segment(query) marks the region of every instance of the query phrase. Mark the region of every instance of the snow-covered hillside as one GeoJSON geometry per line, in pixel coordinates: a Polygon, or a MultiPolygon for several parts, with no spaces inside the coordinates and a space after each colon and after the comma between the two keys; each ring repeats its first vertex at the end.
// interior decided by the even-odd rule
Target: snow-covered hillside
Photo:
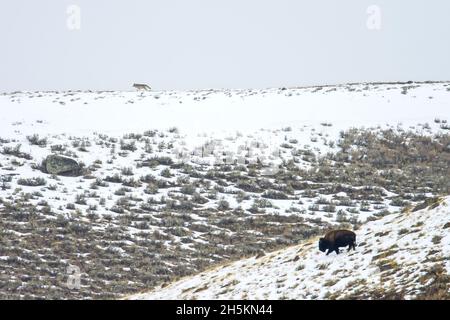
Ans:
{"type": "Polygon", "coordinates": [[[259,257],[255,257],[220,266],[191,277],[184,278],[172,284],[159,286],[148,292],[127,297],[127,299],[324,299],[373,298],[387,297],[412,299],[427,293],[432,298],[450,298],[450,197],[439,199],[424,209],[394,214],[368,223],[357,230],[357,251],[348,251],[342,247],[340,255],[333,253],[327,256],[318,250],[317,238],[311,239],[303,243],[259,257]]]}
{"type": "Polygon", "coordinates": [[[21,92],[0,94],[0,137],[15,136],[20,131],[22,135],[37,134],[57,134],[78,135],[96,132],[107,134],[120,134],[155,129],[179,128],[181,132],[196,132],[230,130],[253,131],[263,129],[277,129],[288,126],[300,127],[304,125],[316,125],[323,122],[331,122],[340,129],[352,126],[374,126],[389,123],[395,125],[400,122],[407,126],[448,116],[450,88],[450,83],[441,82],[437,83],[351,84],[347,85],[251,90],[216,90],[145,92],[21,92]]]}
{"type": "Polygon", "coordinates": [[[343,227],[352,228],[415,206],[426,200],[450,193],[450,112],[450,82],[424,83],[356,84],[302,88],[281,88],[261,90],[217,90],[146,92],[17,92],[0,94],[0,282],[5,284],[0,290],[0,298],[114,298],[148,289],[186,275],[192,275],[214,265],[293,245],[331,228],[343,227]],[[67,267],[80,268],[81,284],[79,290],[67,290],[67,267]],[[65,159],[69,172],[55,171],[50,159],[65,159]]]}

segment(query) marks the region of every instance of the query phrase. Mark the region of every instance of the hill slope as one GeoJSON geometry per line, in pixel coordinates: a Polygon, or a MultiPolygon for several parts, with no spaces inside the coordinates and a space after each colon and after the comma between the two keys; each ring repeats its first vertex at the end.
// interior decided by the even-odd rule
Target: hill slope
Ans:
{"type": "Polygon", "coordinates": [[[341,250],[341,255],[331,254],[327,256],[318,250],[316,239],[259,257],[255,257],[239,261],[204,272],[195,276],[186,278],[164,287],[159,286],[149,292],[128,297],[130,299],[308,299],[379,298],[414,298],[426,292],[429,296],[450,298],[450,196],[436,202],[427,208],[412,212],[393,214],[366,224],[357,231],[358,250],[349,252],[341,250]]]}
{"type": "Polygon", "coordinates": [[[213,90],[149,92],[17,92],[0,95],[0,268],[0,298],[41,299],[61,298],[82,299],[115,298],[149,289],[221,264],[294,245],[332,228],[357,228],[368,221],[396,213],[404,207],[412,207],[438,195],[450,195],[450,118],[450,82],[429,83],[352,84],[303,88],[280,88],[249,90],[213,90]],[[74,166],[70,174],[54,171],[45,164],[49,157],[70,163],[74,166]],[[68,273],[75,265],[80,271],[80,287],[75,291],[67,287],[68,273]]]}
{"type": "Polygon", "coordinates": [[[0,105],[2,109],[0,116],[0,137],[5,138],[17,138],[19,130],[22,135],[33,134],[62,134],[73,135],[90,134],[97,132],[105,134],[121,134],[152,129],[165,129],[175,126],[183,132],[193,133],[226,130],[240,130],[251,131],[277,128],[284,126],[315,125],[321,122],[333,122],[333,127],[337,127],[341,130],[350,126],[366,126],[403,123],[405,125],[415,125],[420,122],[448,116],[448,97],[450,93],[450,83],[446,82],[428,83],[368,83],[296,88],[282,88],[235,90],[218,89],[185,91],[119,92],[84,92],[80,91],[58,92],[17,92],[0,94],[0,105]]]}

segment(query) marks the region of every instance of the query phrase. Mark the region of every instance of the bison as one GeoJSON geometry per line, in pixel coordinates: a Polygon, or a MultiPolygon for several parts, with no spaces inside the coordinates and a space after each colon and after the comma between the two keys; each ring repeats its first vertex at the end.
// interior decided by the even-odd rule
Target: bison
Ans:
{"type": "Polygon", "coordinates": [[[339,255],[339,247],[344,247],[348,245],[348,252],[352,247],[354,251],[355,249],[356,234],[354,232],[347,230],[336,230],[332,231],[328,231],[324,237],[319,239],[319,249],[322,253],[328,250],[327,255],[334,251],[339,255]]]}

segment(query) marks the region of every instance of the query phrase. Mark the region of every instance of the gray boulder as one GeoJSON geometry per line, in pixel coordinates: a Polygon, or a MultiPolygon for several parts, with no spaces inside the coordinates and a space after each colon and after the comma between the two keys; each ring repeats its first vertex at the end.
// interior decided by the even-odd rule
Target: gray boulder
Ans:
{"type": "Polygon", "coordinates": [[[46,172],[50,174],[70,176],[77,176],[82,174],[82,167],[78,163],[78,162],[70,158],[58,155],[50,155],[45,159],[44,166],[46,172]]]}

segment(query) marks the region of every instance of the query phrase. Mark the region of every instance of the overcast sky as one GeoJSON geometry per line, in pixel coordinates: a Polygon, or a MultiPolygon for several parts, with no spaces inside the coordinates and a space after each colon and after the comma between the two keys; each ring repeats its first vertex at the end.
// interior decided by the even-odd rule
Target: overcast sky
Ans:
{"type": "Polygon", "coordinates": [[[377,1],[353,0],[125,0],[2,0],[0,6],[0,92],[19,90],[65,90],[70,89],[115,90],[129,90],[134,82],[147,83],[155,89],[236,88],[252,88],[307,85],[367,81],[427,80],[450,80],[450,0],[393,0],[377,1]],[[77,11],[67,12],[69,5],[77,5],[80,10],[79,21],[77,11]]]}

